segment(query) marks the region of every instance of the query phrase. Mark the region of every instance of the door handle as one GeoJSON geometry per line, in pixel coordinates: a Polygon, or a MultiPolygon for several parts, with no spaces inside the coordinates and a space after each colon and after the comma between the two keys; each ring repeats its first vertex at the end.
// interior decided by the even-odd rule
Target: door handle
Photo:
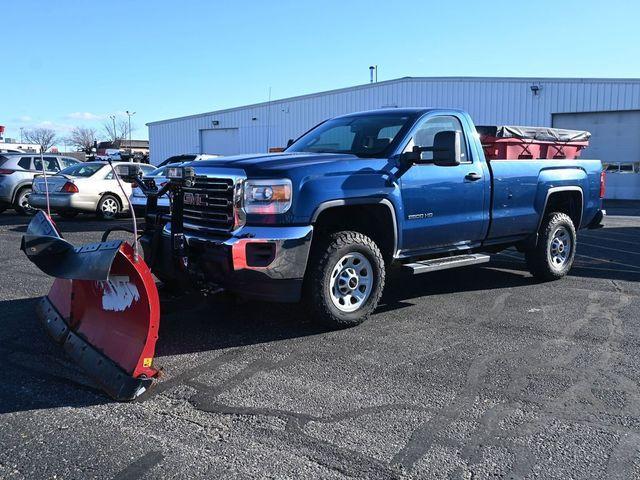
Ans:
{"type": "Polygon", "coordinates": [[[466,180],[472,181],[476,181],[482,179],[482,176],[479,174],[475,172],[469,172],[465,177],[466,180]]]}

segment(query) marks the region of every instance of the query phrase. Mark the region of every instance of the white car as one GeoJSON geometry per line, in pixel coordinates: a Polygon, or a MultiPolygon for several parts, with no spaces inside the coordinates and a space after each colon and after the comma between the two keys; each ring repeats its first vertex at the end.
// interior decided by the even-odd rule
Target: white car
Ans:
{"type": "MultiPolygon", "coordinates": [[[[184,165],[192,161],[199,161],[219,158],[221,155],[199,154],[197,155],[184,155],[172,157],[164,162],[166,164],[147,174],[145,174],[144,179],[153,179],[158,189],[162,188],[168,181],[165,175],[168,168],[184,165]],[[183,161],[177,163],[170,160],[174,158],[181,158],[183,161]],[[184,161],[186,157],[188,161],[184,161]]],[[[147,200],[145,195],[138,187],[134,186],[132,192],[130,199],[136,214],[144,214],[147,200]]],[[[170,210],[170,205],[168,195],[158,198],[157,206],[161,209],[170,210]]]]}
{"type": "MultiPolygon", "coordinates": [[[[132,189],[132,193],[130,199],[135,212],[139,215],[144,213],[146,206],[147,198],[140,188],[134,185],[132,189]]],[[[171,166],[177,166],[175,165],[168,165],[156,169],[143,177],[144,180],[153,179],[157,188],[161,188],[166,184],[168,180],[165,176],[166,170],[171,166]]],[[[169,198],[166,194],[159,198],[158,199],[157,206],[169,211],[169,198]]]]}
{"type": "MultiPolygon", "coordinates": [[[[95,213],[103,219],[113,219],[119,214],[128,210],[127,196],[131,195],[132,185],[122,181],[126,196],[124,196],[118,184],[108,163],[103,161],[85,162],[70,166],[47,178],[50,208],[57,213],[64,217],[73,217],[80,213],[95,213]]],[[[45,209],[47,204],[45,192],[45,179],[42,175],[33,180],[33,189],[29,199],[30,206],[45,209]]],[[[139,166],[144,175],[152,172],[156,167],[145,164],[134,164],[139,166]]],[[[127,162],[113,162],[114,166],[121,164],[130,164],[127,162]]]]}

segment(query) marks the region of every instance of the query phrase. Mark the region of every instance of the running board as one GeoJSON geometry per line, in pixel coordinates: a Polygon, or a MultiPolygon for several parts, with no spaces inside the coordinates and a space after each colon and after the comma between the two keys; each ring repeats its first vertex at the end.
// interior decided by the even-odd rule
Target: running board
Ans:
{"type": "Polygon", "coordinates": [[[404,264],[402,269],[409,270],[414,274],[418,274],[466,266],[490,262],[489,261],[491,256],[482,254],[468,254],[442,258],[437,258],[414,263],[404,264]]]}

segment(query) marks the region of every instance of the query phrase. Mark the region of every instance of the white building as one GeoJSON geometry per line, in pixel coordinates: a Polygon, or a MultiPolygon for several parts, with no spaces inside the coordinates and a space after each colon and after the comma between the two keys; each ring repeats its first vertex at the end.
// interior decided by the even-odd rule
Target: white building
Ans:
{"type": "MultiPolygon", "coordinates": [[[[306,95],[149,123],[149,133],[151,162],[156,164],[172,155],[183,153],[231,154],[265,152],[272,147],[285,147],[289,138],[295,138],[325,119],[342,114],[385,107],[427,107],[460,108],[469,112],[477,124],[498,124],[548,126],[586,130],[592,133],[590,147],[582,156],[590,158],[598,158],[609,164],[630,163],[640,164],[640,79],[485,78],[467,77],[406,78],[398,79],[306,95]]],[[[619,173],[609,175],[608,198],[640,198],[640,175],[619,173]]]]}

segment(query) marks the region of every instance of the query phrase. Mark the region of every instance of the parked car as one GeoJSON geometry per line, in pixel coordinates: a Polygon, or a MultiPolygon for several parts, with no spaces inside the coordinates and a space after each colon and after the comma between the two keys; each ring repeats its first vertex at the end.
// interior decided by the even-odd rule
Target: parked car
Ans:
{"type": "MultiPolygon", "coordinates": [[[[159,188],[165,185],[168,179],[165,176],[166,170],[170,167],[179,166],[191,161],[211,160],[220,157],[217,155],[199,154],[197,155],[182,155],[171,157],[161,163],[160,167],[144,177],[145,180],[153,180],[159,188]]],[[[134,186],[132,190],[131,202],[137,215],[143,214],[146,207],[146,197],[139,187],[134,186]]],[[[169,210],[169,199],[167,194],[159,198],[157,203],[159,208],[165,210],[169,210]]]]}
{"type": "MultiPolygon", "coordinates": [[[[32,191],[32,183],[35,176],[42,173],[42,162],[39,154],[29,153],[8,153],[0,155],[0,213],[9,208],[13,208],[19,213],[28,215],[36,212],[29,205],[29,197],[32,191]]],[[[46,173],[52,175],[65,168],[80,163],[77,159],[71,157],[46,154],[43,156],[46,173]]]]}
{"type": "Polygon", "coordinates": [[[154,274],[169,285],[191,285],[194,290],[212,285],[249,297],[275,301],[304,301],[311,315],[334,329],[358,325],[374,311],[382,295],[388,269],[394,265],[411,275],[487,262],[491,254],[513,246],[523,253],[530,272],[541,280],[557,280],[569,272],[576,254],[577,229],[601,227],[605,213],[602,207],[605,178],[600,161],[564,158],[500,159],[487,160],[471,116],[459,110],[401,108],[351,114],[326,121],[303,135],[282,153],[234,156],[195,163],[192,170],[171,171],[176,195],[182,195],[184,208],[175,210],[171,219],[149,212],[141,242],[154,274]]]}
{"type": "MultiPolygon", "coordinates": [[[[108,163],[103,161],[96,161],[76,164],[62,170],[46,179],[49,192],[49,202],[51,210],[65,217],[73,217],[80,213],[95,213],[103,219],[113,219],[119,214],[128,210],[128,203],[119,186],[108,163]]],[[[30,206],[42,209],[46,207],[45,180],[44,176],[37,176],[33,183],[33,191],[29,199],[30,206]]],[[[139,166],[144,175],[154,171],[154,167],[146,164],[134,164],[139,166]]],[[[131,184],[122,182],[127,196],[131,195],[131,184]]],[[[114,162],[114,165],[123,164],[131,164],[128,162],[114,162]]]]}
{"type": "Polygon", "coordinates": [[[168,165],[173,165],[181,163],[184,163],[196,160],[208,159],[217,158],[221,156],[216,154],[182,154],[170,157],[158,164],[158,167],[162,167],[168,165]]]}
{"type": "MultiPolygon", "coordinates": [[[[143,215],[146,207],[147,198],[140,188],[134,185],[132,188],[132,193],[130,199],[136,215],[143,215]]],[[[167,179],[165,176],[166,171],[169,166],[165,166],[156,169],[143,177],[143,181],[153,180],[158,188],[160,188],[166,185],[167,179]]],[[[169,209],[169,199],[167,195],[164,195],[158,199],[158,207],[167,210],[169,209]]]]}

